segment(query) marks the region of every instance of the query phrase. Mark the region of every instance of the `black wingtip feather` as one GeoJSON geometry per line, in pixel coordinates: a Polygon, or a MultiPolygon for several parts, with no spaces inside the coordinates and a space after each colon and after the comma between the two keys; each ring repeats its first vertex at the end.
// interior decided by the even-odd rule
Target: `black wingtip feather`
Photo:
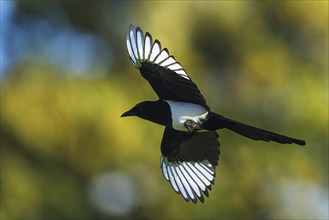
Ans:
{"type": "Polygon", "coordinates": [[[131,30],[135,30],[135,29],[134,25],[130,24],[129,28],[130,32],[131,30]]]}
{"type": "MultiPolygon", "coordinates": [[[[156,43],[157,45],[158,43],[160,51],[162,50],[161,47],[162,49],[160,41],[157,39],[154,41],[153,47],[156,43]]],[[[160,54],[160,53],[159,52],[159,54],[160,54]]]]}

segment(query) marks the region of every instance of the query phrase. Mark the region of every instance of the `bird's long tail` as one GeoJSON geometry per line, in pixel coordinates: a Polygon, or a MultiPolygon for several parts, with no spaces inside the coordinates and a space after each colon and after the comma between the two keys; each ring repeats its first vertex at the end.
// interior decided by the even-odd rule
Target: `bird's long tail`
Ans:
{"type": "Polygon", "coordinates": [[[267,141],[267,142],[272,141],[283,144],[290,144],[294,143],[300,145],[305,145],[305,141],[299,139],[293,138],[279,134],[278,134],[258,128],[238,122],[224,117],[215,113],[211,112],[207,115],[209,119],[205,122],[204,121],[203,128],[204,128],[208,130],[215,130],[223,128],[226,128],[235,132],[239,134],[254,140],[258,140],[267,141]]]}

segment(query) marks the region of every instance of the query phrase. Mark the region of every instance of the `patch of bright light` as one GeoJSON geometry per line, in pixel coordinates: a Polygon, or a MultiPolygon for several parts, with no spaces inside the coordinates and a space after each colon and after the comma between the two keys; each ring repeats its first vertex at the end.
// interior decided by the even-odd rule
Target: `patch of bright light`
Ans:
{"type": "Polygon", "coordinates": [[[136,186],[133,179],[129,176],[122,172],[114,172],[112,173],[105,173],[98,176],[94,178],[90,186],[90,199],[94,206],[99,210],[105,214],[118,216],[125,215],[130,213],[134,207],[137,192],[136,191],[136,186]]]}
{"type": "Polygon", "coordinates": [[[319,185],[310,183],[303,181],[292,181],[281,186],[281,192],[277,196],[278,206],[280,209],[280,216],[289,219],[293,218],[296,219],[328,219],[328,189],[324,188],[319,185]]]}

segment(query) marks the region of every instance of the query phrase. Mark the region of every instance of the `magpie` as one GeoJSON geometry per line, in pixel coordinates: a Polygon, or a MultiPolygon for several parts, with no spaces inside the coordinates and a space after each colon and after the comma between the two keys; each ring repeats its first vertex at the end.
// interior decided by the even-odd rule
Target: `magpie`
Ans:
{"type": "Polygon", "coordinates": [[[305,141],[275,133],[238,122],[211,111],[203,96],[196,85],[187,74],[182,66],[174,57],[170,55],[168,49],[161,49],[161,45],[158,39],[153,41],[150,33],[143,34],[142,28],[131,25],[125,39],[130,60],[148,82],[159,97],[157,101],[146,101],[139,103],[129,110],[122,114],[121,117],[132,116],[136,116],[158,124],[165,127],[163,137],[161,143],[161,152],[160,165],[164,178],[169,181],[172,187],[177,193],[182,195],[187,202],[191,201],[196,204],[197,201],[204,202],[204,195],[208,197],[215,178],[215,168],[218,164],[220,152],[217,130],[226,128],[248,138],[255,140],[272,141],[282,144],[292,144],[305,145],[305,141]]]}

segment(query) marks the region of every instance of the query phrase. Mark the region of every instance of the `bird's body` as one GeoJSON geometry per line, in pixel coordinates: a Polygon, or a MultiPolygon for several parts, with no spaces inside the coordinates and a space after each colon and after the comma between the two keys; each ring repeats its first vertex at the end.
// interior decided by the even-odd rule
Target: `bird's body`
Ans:
{"type": "Polygon", "coordinates": [[[186,73],[182,66],[169,53],[167,49],[161,50],[161,45],[158,40],[152,41],[152,37],[149,33],[143,34],[142,30],[138,27],[136,29],[131,25],[126,39],[129,57],[134,66],[140,70],[141,74],[150,84],[159,97],[158,101],[145,101],[138,104],[130,110],[124,113],[121,117],[130,116],[137,116],[166,127],[161,144],[161,148],[162,156],[160,160],[160,166],[166,180],[170,182],[174,190],[183,196],[186,201],[192,200],[195,204],[199,200],[204,201],[203,195],[208,196],[208,192],[214,182],[215,172],[215,167],[218,163],[219,157],[219,148],[218,135],[215,130],[226,128],[246,137],[254,140],[273,141],[283,144],[289,144],[294,143],[300,145],[305,145],[305,141],[278,134],[241,123],[227,118],[212,111],[196,85],[186,73]]]}

